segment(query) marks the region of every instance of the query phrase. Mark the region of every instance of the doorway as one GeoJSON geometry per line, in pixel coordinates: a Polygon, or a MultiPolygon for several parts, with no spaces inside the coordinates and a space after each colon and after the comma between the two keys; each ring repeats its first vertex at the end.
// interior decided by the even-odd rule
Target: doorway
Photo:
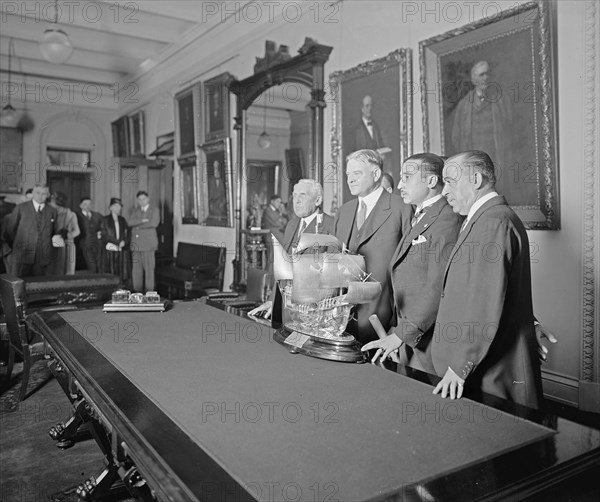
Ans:
{"type": "Polygon", "coordinates": [[[46,156],[49,166],[47,170],[47,183],[50,193],[60,192],[66,196],[66,206],[73,211],[78,211],[80,200],[84,197],[90,197],[91,189],[91,173],[86,172],[91,162],[91,152],[88,150],[83,150],[54,147],[47,147],[46,152],[46,156]]]}
{"type": "Polygon", "coordinates": [[[47,174],[47,183],[50,193],[60,192],[64,194],[67,200],[66,205],[68,208],[75,212],[79,209],[80,200],[84,197],[90,197],[91,174],[79,172],[66,172],[59,170],[52,170],[48,169],[47,174]]]}

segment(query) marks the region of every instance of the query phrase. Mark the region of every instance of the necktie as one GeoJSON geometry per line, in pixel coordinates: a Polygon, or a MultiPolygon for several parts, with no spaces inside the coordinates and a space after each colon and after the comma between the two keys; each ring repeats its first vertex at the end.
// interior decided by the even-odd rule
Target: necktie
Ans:
{"type": "Polygon", "coordinates": [[[41,206],[40,204],[38,207],[38,213],[41,214],[42,214],[43,208],[42,204],[41,206]]]}
{"type": "Polygon", "coordinates": [[[302,234],[305,230],[307,226],[306,221],[303,219],[302,218],[301,224],[299,230],[298,236],[301,236],[302,234]]]}
{"type": "Polygon", "coordinates": [[[366,215],[367,207],[365,202],[361,201],[359,210],[358,211],[356,219],[357,227],[360,230],[366,219],[366,215]]]}
{"type": "Polygon", "coordinates": [[[423,216],[425,213],[425,209],[423,208],[417,211],[416,211],[412,219],[411,220],[411,227],[414,227],[418,222],[422,215],[423,216]]]}
{"type": "Polygon", "coordinates": [[[372,126],[372,121],[370,120],[369,119],[366,123],[367,126],[372,126]]]}

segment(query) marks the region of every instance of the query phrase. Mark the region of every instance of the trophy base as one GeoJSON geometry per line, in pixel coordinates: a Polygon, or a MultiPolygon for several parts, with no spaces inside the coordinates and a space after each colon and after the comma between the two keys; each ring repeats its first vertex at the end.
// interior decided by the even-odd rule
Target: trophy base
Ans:
{"type": "Polygon", "coordinates": [[[361,346],[352,336],[346,334],[336,339],[318,337],[296,331],[292,331],[284,327],[275,331],[273,336],[276,341],[289,349],[290,353],[294,354],[298,353],[313,357],[342,362],[362,363],[367,362],[367,357],[365,353],[361,352],[361,346]]]}

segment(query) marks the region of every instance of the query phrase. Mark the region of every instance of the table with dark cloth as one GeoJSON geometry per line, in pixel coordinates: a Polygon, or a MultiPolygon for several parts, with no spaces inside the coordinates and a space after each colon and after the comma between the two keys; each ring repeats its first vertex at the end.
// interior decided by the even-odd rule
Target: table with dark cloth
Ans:
{"type": "MultiPolygon", "coordinates": [[[[465,500],[498,493],[527,476],[546,471],[557,463],[557,431],[469,399],[451,401],[432,394],[432,386],[370,364],[339,363],[291,353],[273,340],[273,329],[198,302],[181,302],[165,313],[104,313],[100,310],[62,312],[60,318],[38,317],[38,324],[46,323],[46,337],[56,353],[72,371],[89,398],[115,430],[123,431],[132,455],[146,467],[140,469],[150,482],[161,484],[161,472],[167,472],[170,483],[154,489],[166,497],[185,493],[184,499],[235,500],[375,500],[412,495],[419,498],[462,495],[465,500]],[[517,473],[509,464],[519,461],[531,464],[517,473]],[[132,444],[141,444],[136,456],[132,444]]],[[[600,439],[594,435],[592,449],[597,457],[600,439]]]]}

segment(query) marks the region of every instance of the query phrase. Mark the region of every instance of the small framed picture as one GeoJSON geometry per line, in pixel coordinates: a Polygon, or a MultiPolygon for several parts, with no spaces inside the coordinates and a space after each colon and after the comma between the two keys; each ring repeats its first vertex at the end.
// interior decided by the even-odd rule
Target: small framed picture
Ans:
{"type": "Polygon", "coordinates": [[[201,183],[201,205],[206,216],[204,223],[209,226],[233,227],[233,221],[232,198],[233,200],[230,139],[226,138],[201,145],[201,161],[199,170],[201,183]]]}
{"type": "Polygon", "coordinates": [[[202,108],[200,104],[201,92],[201,84],[199,83],[177,94],[175,97],[176,104],[175,108],[176,116],[176,131],[177,143],[176,154],[178,158],[194,155],[196,151],[197,140],[200,136],[200,131],[201,125],[200,120],[202,108]]]}
{"type": "Polygon", "coordinates": [[[145,137],[144,114],[143,110],[136,113],[129,116],[129,132],[130,138],[129,142],[130,146],[130,156],[135,157],[145,157],[145,137]]]}
{"type": "Polygon", "coordinates": [[[228,137],[230,136],[230,128],[229,85],[232,80],[232,75],[226,72],[204,82],[204,98],[203,100],[205,113],[204,116],[205,142],[228,137]]]}
{"type": "Polygon", "coordinates": [[[180,200],[182,220],[182,224],[197,224],[205,218],[199,214],[198,193],[198,170],[195,158],[188,158],[180,164],[180,200]]]}

